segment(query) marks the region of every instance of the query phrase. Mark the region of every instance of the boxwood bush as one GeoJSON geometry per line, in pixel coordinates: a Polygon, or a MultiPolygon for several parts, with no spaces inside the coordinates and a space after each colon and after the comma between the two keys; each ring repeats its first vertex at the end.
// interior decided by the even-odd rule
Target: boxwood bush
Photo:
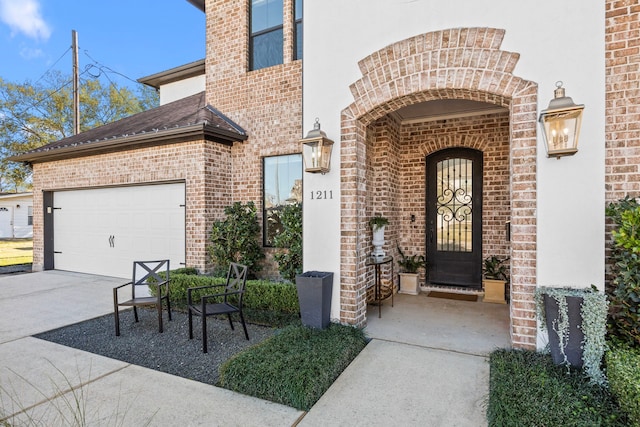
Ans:
{"type": "Polygon", "coordinates": [[[611,391],[615,394],[621,407],[629,416],[630,422],[635,426],[640,426],[640,348],[633,349],[629,347],[613,347],[605,356],[608,378],[611,391]]]}
{"type": "MultiPolygon", "coordinates": [[[[299,306],[295,284],[262,280],[247,280],[243,303],[245,316],[249,322],[277,326],[283,326],[299,318],[299,306]]],[[[170,295],[172,306],[181,309],[186,309],[187,303],[187,288],[205,286],[215,284],[224,284],[227,278],[199,275],[195,274],[195,269],[180,269],[171,272],[170,295]]],[[[201,295],[219,293],[223,292],[223,288],[199,290],[193,294],[193,298],[198,302],[201,295]]]]}

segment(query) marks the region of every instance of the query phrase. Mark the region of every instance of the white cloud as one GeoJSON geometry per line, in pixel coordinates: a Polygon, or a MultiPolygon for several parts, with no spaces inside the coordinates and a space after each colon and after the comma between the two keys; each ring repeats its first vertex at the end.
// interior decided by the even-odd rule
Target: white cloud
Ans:
{"type": "Polygon", "coordinates": [[[51,33],[51,29],[41,16],[40,8],[40,4],[38,0],[0,0],[0,20],[10,27],[14,36],[17,33],[22,33],[31,38],[44,40],[48,39],[51,33]]]}
{"type": "Polygon", "coordinates": [[[25,47],[21,49],[19,54],[23,58],[28,60],[36,58],[43,57],[44,56],[44,52],[40,49],[27,47],[25,47]]]}

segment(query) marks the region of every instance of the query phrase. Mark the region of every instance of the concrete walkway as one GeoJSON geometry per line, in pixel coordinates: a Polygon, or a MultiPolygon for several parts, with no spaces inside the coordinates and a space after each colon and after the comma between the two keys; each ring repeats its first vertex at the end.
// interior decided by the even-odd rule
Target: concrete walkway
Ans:
{"type": "Polygon", "coordinates": [[[432,426],[485,426],[484,407],[488,386],[488,368],[486,356],[491,349],[508,344],[508,312],[505,306],[434,299],[421,296],[398,296],[393,308],[386,304],[380,320],[372,311],[366,333],[374,339],[347,369],[309,413],[211,386],[37,339],[31,335],[112,312],[112,288],[123,279],[54,271],[0,277],[0,418],[18,414],[9,420],[11,424],[123,426],[155,425],[170,426],[222,425],[257,426],[427,425],[432,426]],[[461,314],[476,316],[467,322],[461,314]],[[85,419],[74,421],[74,416],[79,414],[85,419]],[[473,342],[483,343],[482,348],[475,346],[473,342]],[[479,318],[488,325],[483,329],[479,318]]]}

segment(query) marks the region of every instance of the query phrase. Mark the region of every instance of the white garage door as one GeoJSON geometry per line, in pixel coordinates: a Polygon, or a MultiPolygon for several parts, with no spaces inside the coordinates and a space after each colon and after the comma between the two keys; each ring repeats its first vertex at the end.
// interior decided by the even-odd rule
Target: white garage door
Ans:
{"type": "Polygon", "coordinates": [[[53,204],[55,208],[53,221],[54,241],[54,269],[126,278],[131,278],[133,261],[170,259],[172,269],[181,267],[185,260],[185,188],[183,183],[92,189],[55,192],[53,204]]]}

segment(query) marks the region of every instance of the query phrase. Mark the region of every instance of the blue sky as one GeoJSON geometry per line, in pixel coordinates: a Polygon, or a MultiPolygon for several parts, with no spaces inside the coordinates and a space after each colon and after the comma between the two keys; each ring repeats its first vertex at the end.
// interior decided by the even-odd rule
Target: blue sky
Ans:
{"type": "MultiPolygon", "coordinates": [[[[81,71],[94,61],[133,80],[204,58],[205,52],[205,14],[185,0],[109,0],[105,1],[85,0],[0,0],[0,78],[13,83],[34,82],[50,69],[56,69],[70,76],[72,71],[71,36],[72,29],[78,31],[79,63],[81,71]]],[[[109,79],[119,84],[135,87],[135,83],[115,73],[108,73],[109,79]]],[[[98,68],[92,68],[91,73],[96,74],[98,68]]]]}

